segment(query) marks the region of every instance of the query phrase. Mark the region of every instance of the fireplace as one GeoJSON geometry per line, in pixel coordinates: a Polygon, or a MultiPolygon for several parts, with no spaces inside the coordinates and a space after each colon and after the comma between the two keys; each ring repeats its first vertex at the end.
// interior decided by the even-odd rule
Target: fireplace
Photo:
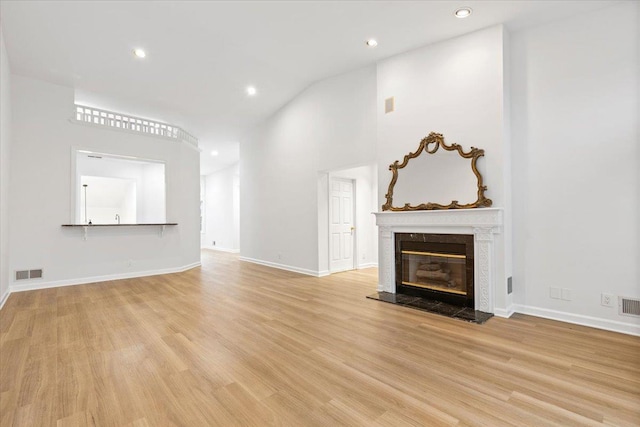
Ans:
{"type": "MultiPolygon", "coordinates": [[[[474,310],[508,317],[509,313],[504,307],[505,302],[509,301],[504,273],[505,266],[504,245],[502,230],[503,223],[502,208],[483,208],[481,209],[463,209],[432,211],[376,212],[376,223],[379,227],[379,274],[378,291],[395,294],[399,291],[397,279],[397,261],[395,257],[396,234],[416,234],[465,235],[473,237],[472,257],[467,257],[469,261],[473,260],[473,271],[465,270],[467,280],[472,279],[473,289],[466,294],[474,297],[474,310]]],[[[437,250],[426,251],[439,253],[437,250]]]]}
{"type": "Polygon", "coordinates": [[[457,306],[474,308],[474,236],[461,234],[405,233],[395,233],[396,292],[444,302],[457,306]]]}

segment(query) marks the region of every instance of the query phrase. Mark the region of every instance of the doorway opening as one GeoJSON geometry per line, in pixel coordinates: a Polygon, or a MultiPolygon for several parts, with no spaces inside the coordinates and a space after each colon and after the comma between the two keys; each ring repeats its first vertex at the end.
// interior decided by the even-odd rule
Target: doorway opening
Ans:
{"type": "Polygon", "coordinates": [[[319,276],[356,269],[376,267],[378,255],[377,244],[377,231],[373,214],[377,209],[377,171],[374,164],[350,168],[321,172],[318,177],[318,227],[319,257],[319,276]]]}

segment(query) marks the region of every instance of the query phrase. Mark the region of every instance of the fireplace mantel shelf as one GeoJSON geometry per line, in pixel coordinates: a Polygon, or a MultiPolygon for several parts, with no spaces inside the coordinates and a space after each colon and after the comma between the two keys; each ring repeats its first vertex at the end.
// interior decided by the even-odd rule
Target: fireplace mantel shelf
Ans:
{"type": "Polygon", "coordinates": [[[496,278],[494,262],[494,235],[502,233],[503,221],[503,208],[477,208],[475,209],[465,209],[422,211],[375,212],[376,224],[379,228],[379,242],[380,250],[378,291],[396,293],[395,272],[394,233],[422,233],[469,234],[474,236],[475,267],[474,271],[475,309],[489,313],[494,313],[494,279],[496,278]]]}
{"type": "Polygon", "coordinates": [[[477,208],[475,209],[437,210],[423,211],[404,211],[392,212],[388,211],[375,213],[377,225],[382,227],[387,226],[421,226],[425,225],[444,226],[498,227],[501,227],[503,223],[503,208],[477,208]]]}

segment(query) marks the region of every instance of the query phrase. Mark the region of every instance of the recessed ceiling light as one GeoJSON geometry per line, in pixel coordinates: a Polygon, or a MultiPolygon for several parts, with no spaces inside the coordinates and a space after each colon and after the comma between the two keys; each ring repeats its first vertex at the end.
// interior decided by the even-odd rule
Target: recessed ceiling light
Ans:
{"type": "Polygon", "coordinates": [[[256,88],[252,86],[248,86],[246,89],[246,93],[250,96],[255,96],[257,94],[257,90],[256,88]]]}
{"type": "Polygon", "coordinates": [[[141,58],[145,58],[146,56],[146,54],[144,50],[139,48],[135,48],[137,49],[134,49],[133,53],[136,57],[141,58]]]}
{"type": "Polygon", "coordinates": [[[376,47],[378,44],[378,42],[374,39],[369,39],[365,42],[367,46],[372,47],[376,47]]]}
{"type": "Polygon", "coordinates": [[[214,150],[209,153],[213,156],[217,156],[219,154],[218,151],[214,150]]]}
{"type": "Polygon", "coordinates": [[[464,7],[456,10],[454,13],[457,18],[465,18],[471,15],[472,11],[472,9],[468,7],[464,7]]]}

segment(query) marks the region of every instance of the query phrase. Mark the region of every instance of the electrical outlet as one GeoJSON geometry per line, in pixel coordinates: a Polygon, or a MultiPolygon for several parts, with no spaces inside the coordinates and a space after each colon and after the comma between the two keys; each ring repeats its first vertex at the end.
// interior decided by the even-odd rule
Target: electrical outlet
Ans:
{"type": "Polygon", "coordinates": [[[601,305],[603,306],[610,307],[614,307],[615,305],[615,296],[610,294],[602,293],[601,296],[601,305]]]}
{"type": "Polygon", "coordinates": [[[566,301],[570,301],[572,300],[571,291],[572,290],[564,288],[562,289],[561,290],[561,299],[566,301]]]}
{"type": "Polygon", "coordinates": [[[134,262],[130,259],[128,260],[127,261],[127,267],[131,267],[133,263],[134,262]]]}
{"type": "Polygon", "coordinates": [[[216,241],[213,241],[212,244],[214,246],[216,246],[216,241]]]}
{"type": "Polygon", "coordinates": [[[278,253],[277,255],[277,259],[280,260],[282,259],[282,257],[281,253],[278,253]]]}
{"type": "Polygon", "coordinates": [[[550,298],[555,299],[561,299],[561,292],[560,288],[550,287],[549,290],[550,294],[550,298]]]}

